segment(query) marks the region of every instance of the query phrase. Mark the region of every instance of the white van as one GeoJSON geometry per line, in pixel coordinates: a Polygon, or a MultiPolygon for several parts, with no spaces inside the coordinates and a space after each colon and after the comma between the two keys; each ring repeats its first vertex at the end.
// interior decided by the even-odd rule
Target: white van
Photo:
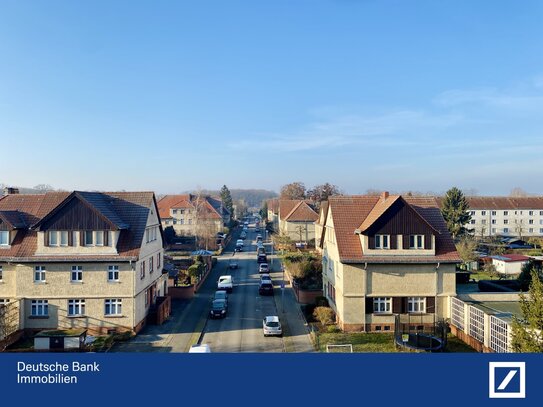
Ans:
{"type": "Polygon", "coordinates": [[[220,290],[225,290],[228,292],[232,292],[233,288],[233,279],[231,275],[224,275],[219,277],[219,279],[217,283],[217,289],[220,290]]]}

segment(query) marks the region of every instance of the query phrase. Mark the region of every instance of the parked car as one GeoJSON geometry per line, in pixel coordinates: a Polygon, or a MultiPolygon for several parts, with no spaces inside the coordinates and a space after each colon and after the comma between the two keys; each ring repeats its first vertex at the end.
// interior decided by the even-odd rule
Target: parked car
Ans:
{"type": "Polygon", "coordinates": [[[266,255],[266,252],[264,247],[262,246],[258,246],[257,249],[257,255],[264,254],[262,255],[266,255]]]}
{"type": "Polygon", "coordinates": [[[260,241],[262,241],[262,237],[259,233],[256,238],[257,242],[260,241]]]}
{"type": "Polygon", "coordinates": [[[262,295],[274,295],[274,290],[272,282],[267,280],[261,280],[260,284],[259,285],[259,294],[262,295]]]}
{"type": "Polygon", "coordinates": [[[222,299],[217,299],[212,302],[212,306],[210,312],[210,317],[213,318],[223,318],[226,316],[227,310],[227,304],[226,300],[222,299]]]}
{"type": "Polygon", "coordinates": [[[237,269],[238,267],[238,263],[236,259],[234,258],[233,258],[229,260],[229,269],[237,269]]]}
{"type": "Polygon", "coordinates": [[[269,267],[268,263],[260,263],[259,266],[259,273],[269,273],[270,270],[269,267]]]}
{"type": "Polygon", "coordinates": [[[282,328],[278,316],[266,316],[263,320],[263,332],[264,336],[274,335],[281,336],[282,336],[282,328]]]}
{"type": "Polygon", "coordinates": [[[224,275],[219,277],[219,279],[217,283],[217,289],[220,290],[225,290],[229,292],[232,292],[233,288],[233,279],[231,275],[224,275]]]}
{"type": "Polygon", "coordinates": [[[259,226],[256,226],[255,228],[255,232],[258,232],[256,233],[260,232],[260,230],[259,226]]]}
{"type": "Polygon", "coordinates": [[[241,232],[240,237],[242,240],[246,239],[247,235],[246,232],[242,231],[244,232],[241,232]]]}
{"type": "Polygon", "coordinates": [[[208,344],[195,344],[191,346],[188,353],[211,353],[211,350],[208,344]]]}
{"type": "Polygon", "coordinates": [[[213,300],[213,301],[219,299],[225,300],[228,304],[228,295],[227,291],[223,290],[218,290],[214,293],[213,300]]]}
{"type": "Polygon", "coordinates": [[[245,246],[244,245],[244,243],[242,239],[237,239],[236,244],[237,245],[245,246]]]}
{"type": "Polygon", "coordinates": [[[267,258],[266,254],[258,254],[257,257],[257,261],[259,264],[262,263],[267,263],[267,258]]]}
{"type": "Polygon", "coordinates": [[[243,245],[237,244],[236,244],[235,248],[235,252],[241,252],[243,248],[243,245]]]}
{"type": "Polygon", "coordinates": [[[260,280],[261,282],[265,281],[269,281],[270,283],[272,282],[270,274],[266,274],[268,273],[264,274],[261,274],[260,276],[260,280]]]}

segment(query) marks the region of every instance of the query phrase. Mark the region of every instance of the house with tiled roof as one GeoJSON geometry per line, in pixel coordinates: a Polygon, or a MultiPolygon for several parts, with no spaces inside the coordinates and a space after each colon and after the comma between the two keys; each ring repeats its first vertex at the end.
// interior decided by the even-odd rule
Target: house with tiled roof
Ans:
{"type": "Polygon", "coordinates": [[[267,207],[267,219],[272,225],[272,227],[274,231],[278,231],[279,229],[279,199],[277,198],[273,198],[266,201],[267,207]]]}
{"type": "Polygon", "coordinates": [[[18,329],[30,330],[83,328],[93,334],[127,330],[137,332],[145,325],[148,316],[166,296],[167,275],[162,273],[163,257],[162,234],[154,192],[75,192],[49,192],[38,195],[11,194],[0,198],[0,305],[18,307],[19,313],[18,329]]]}
{"type": "MultiPolygon", "coordinates": [[[[543,197],[503,197],[488,196],[484,197],[466,197],[470,208],[471,222],[465,226],[473,231],[474,235],[480,237],[497,236],[526,238],[527,237],[543,237],[543,197]]],[[[438,198],[440,206],[444,198],[438,198]]]]}
{"type": "Polygon", "coordinates": [[[281,234],[289,236],[294,242],[312,242],[315,238],[315,222],[318,218],[318,214],[315,210],[311,202],[304,200],[279,200],[279,212],[278,216],[279,222],[279,231],[281,234]]]}
{"type": "Polygon", "coordinates": [[[315,224],[315,249],[321,254],[325,237],[325,230],[326,222],[328,215],[328,207],[329,209],[328,201],[322,201],[320,205],[317,221],[316,219],[315,224]]]}
{"type": "Polygon", "coordinates": [[[204,227],[209,234],[214,236],[217,232],[222,232],[229,223],[230,219],[230,213],[219,198],[208,196],[202,196],[191,194],[182,194],[178,195],[167,195],[158,201],[158,205],[162,226],[165,227],[172,226],[178,236],[196,236],[203,231],[197,230],[204,227]]]}
{"type": "Polygon", "coordinates": [[[321,216],[326,213],[326,219],[319,219],[322,229],[320,242],[323,258],[323,290],[336,314],[339,326],[344,330],[369,332],[394,330],[395,315],[415,315],[418,325],[432,324],[436,318],[448,318],[450,297],[455,296],[455,266],[460,260],[435,198],[391,195],[385,192],[380,196],[334,196],[329,198],[327,208],[321,208],[321,216]]]}

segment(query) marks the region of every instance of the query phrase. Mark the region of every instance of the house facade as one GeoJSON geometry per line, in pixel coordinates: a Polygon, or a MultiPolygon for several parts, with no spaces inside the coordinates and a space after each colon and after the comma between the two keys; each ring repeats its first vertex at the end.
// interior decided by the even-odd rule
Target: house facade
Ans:
{"type": "Polygon", "coordinates": [[[267,219],[272,225],[272,227],[274,231],[278,231],[279,229],[279,200],[278,198],[274,198],[266,201],[267,205],[267,219]]]}
{"type": "Polygon", "coordinates": [[[339,326],[345,331],[394,331],[395,314],[413,316],[420,325],[431,324],[438,318],[448,318],[450,299],[455,296],[455,266],[460,260],[435,198],[425,197],[404,197],[385,193],[380,196],[344,196],[330,197],[319,244],[323,255],[323,291],[336,315],[339,326]]]}
{"type": "Polygon", "coordinates": [[[543,236],[543,197],[468,197],[467,200],[470,207],[471,223],[465,226],[473,231],[475,236],[484,237],[492,236],[521,237],[543,236]]]}
{"type": "Polygon", "coordinates": [[[154,192],[114,192],[104,193],[75,191],[71,192],[50,192],[39,195],[7,195],[0,199],[0,230],[3,237],[0,246],[0,301],[5,304],[16,303],[19,311],[19,328],[32,330],[84,328],[90,332],[102,334],[115,331],[138,331],[145,325],[147,316],[159,297],[167,294],[167,274],[162,274],[163,256],[162,232],[154,192]]]}
{"type": "Polygon", "coordinates": [[[307,242],[314,241],[315,237],[315,222],[318,218],[318,214],[309,202],[302,200],[279,200],[279,212],[278,216],[279,220],[279,232],[284,235],[289,236],[294,242],[307,242]]]}
{"type": "Polygon", "coordinates": [[[530,261],[530,257],[522,255],[512,254],[505,254],[501,255],[497,255],[489,256],[482,259],[486,262],[490,262],[496,267],[496,272],[502,275],[519,275],[522,271],[523,266],[530,261]]]}
{"type": "Polygon", "coordinates": [[[158,205],[162,226],[165,227],[172,226],[176,234],[186,236],[194,236],[204,234],[208,234],[213,235],[224,230],[224,227],[228,225],[230,220],[230,212],[222,205],[222,201],[218,198],[207,196],[199,196],[191,194],[184,194],[182,195],[167,195],[160,199],[158,205]]]}

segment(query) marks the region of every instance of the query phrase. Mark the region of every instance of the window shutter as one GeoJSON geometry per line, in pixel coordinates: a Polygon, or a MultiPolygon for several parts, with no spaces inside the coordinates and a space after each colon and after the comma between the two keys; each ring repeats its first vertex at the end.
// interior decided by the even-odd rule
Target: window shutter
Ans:
{"type": "Polygon", "coordinates": [[[372,314],[373,312],[373,298],[369,297],[366,297],[365,302],[365,313],[368,314],[372,314]]]}
{"type": "Polygon", "coordinates": [[[49,246],[49,233],[48,231],[44,231],[44,246],[49,246]]]}
{"type": "Polygon", "coordinates": [[[75,231],[68,231],[68,246],[72,246],[74,245],[73,238],[73,233],[74,235],[75,231]]]}
{"type": "Polygon", "coordinates": [[[404,236],[403,234],[403,248],[405,249],[409,249],[410,247],[410,236],[409,234],[405,234],[404,236]]]}
{"type": "Polygon", "coordinates": [[[430,234],[425,234],[424,237],[424,249],[428,250],[432,248],[431,246],[432,240],[432,235],[430,234]]]}
{"type": "Polygon", "coordinates": [[[397,245],[398,239],[397,235],[390,235],[389,238],[390,242],[389,240],[390,249],[395,250],[393,249],[397,249],[397,245]]]}
{"type": "Polygon", "coordinates": [[[80,246],[85,246],[85,231],[79,231],[79,236],[80,240],[79,242],[80,246]]]}
{"type": "Polygon", "coordinates": [[[435,297],[426,297],[426,313],[435,313],[435,297]]]}
{"type": "Polygon", "coordinates": [[[368,236],[368,245],[369,249],[375,249],[375,236],[368,236]]]}
{"type": "Polygon", "coordinates": [[[392,300],[392,312],[396,314],[400,314],[403,313],[403,297],[393,297],[392,300]]]}
{"type": "Polygon", "coordinates": [[[108,230],[106,230],[102,233],[104,233],[104,246],[109,246],[109,237],[110,231],[108,230]]]}

